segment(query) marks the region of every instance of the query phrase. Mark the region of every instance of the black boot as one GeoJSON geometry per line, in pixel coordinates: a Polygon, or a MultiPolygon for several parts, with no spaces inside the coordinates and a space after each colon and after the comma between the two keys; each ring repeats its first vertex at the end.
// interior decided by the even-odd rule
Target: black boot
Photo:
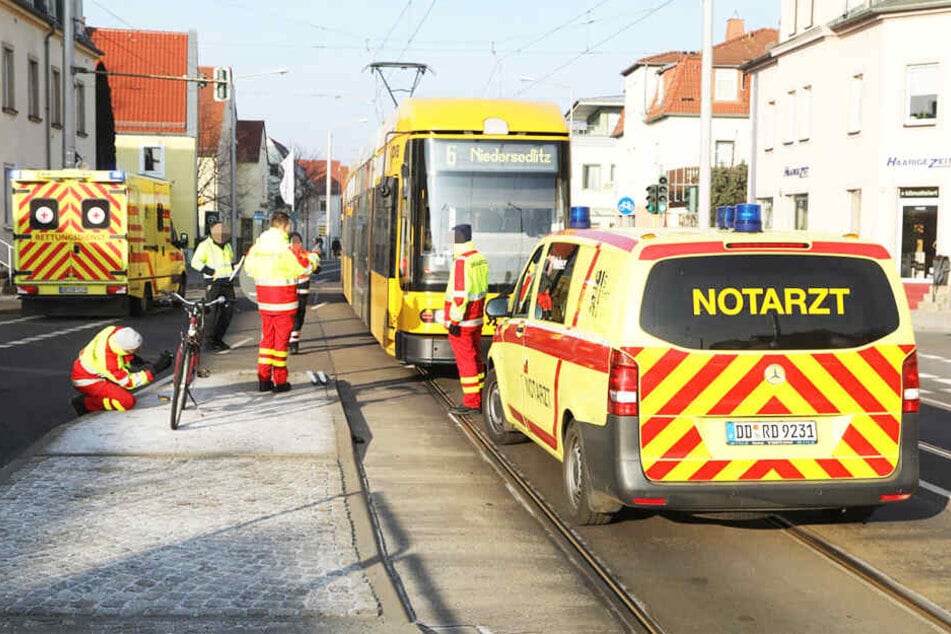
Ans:
{"type": "Polygon", "coordinates": [[[299,354],[299,342],[295,341],[294,342],[290,342],[288,346],[288,352],[291,354],[299,354]]]}
{"type": "Polygon", "coordinates": [[[267,392],[272,390],[274,386],[271,380],[259,380],[259,392],[267,392]]]}
{"type": "Polygon", "coordinates": [[[84,404],[85,396],[83,395],[77,395],[70,400],[70,403],[75,412],[77,416],[81,416],[88,412],[84,404]]]}

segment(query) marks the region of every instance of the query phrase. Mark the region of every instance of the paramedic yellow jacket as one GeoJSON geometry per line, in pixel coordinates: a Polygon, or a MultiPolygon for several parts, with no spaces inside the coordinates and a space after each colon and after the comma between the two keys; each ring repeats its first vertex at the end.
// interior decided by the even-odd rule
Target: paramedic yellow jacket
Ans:
{"type": "Polygon", "coordinates": [[[215,279],[228,278],[233,271],[234,254],[230,243],[219,244],[210,236],[198,244],[191,260],[191,268],[203,272],[205,281],[209,282],[215,279]],[[203,270],[206,266],[214,270],[214,274],[209,274],[203,270]]]}
{"type": "Polygon", "coordinates": [[[487,260],[475,247],[472,241],[454,245],[454,262],[451,270],[445,298],[445,311],[444,318],[446,324],[455,324],[465,327],[482,326],[485,301],[488,285],[489,272],[487,260]]]}
{"type": "Polygon", "coordinates": [[[150,370],[131,371],[129,366],[134,354],[124,350],[117,344],[113,336],[121,327],[110,326],[101,330],[81,351],[78,358],[74,363],[71,379],[74,386],[88,386],[103,380],[107,380],[129,390],[144,386],[152,382],[154,378],[150,370]]]}
{"type": "Polygon", "coordinates": [[[255,281],[259,311],[267,314],[294,313],[298,306],[297,286],[299,276],[308,272],[308,267],[303,266],[290,248],[287,234],[280,229],[272,227],[260,235],[247,254],[245,265],[247,272],[255,281]]]}

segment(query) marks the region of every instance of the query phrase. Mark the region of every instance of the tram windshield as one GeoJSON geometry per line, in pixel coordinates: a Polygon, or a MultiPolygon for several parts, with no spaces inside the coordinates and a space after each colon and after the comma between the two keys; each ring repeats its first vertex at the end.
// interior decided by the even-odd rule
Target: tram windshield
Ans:
{"type": "Polygon", "coordinates": [[[489,262],[490,291],[506,291],[512,288],[524,261],[540,237],[564,227],[568,186],[561,148],[556,142],[444,139],[429,139],[424,144],[425,183],[419,183],[424,190],[418,193],[418,249],[416,256],[415,286],[429,290],[444,290],[453,258],[453,225],[470,224],[475,245],[489,262]]]}

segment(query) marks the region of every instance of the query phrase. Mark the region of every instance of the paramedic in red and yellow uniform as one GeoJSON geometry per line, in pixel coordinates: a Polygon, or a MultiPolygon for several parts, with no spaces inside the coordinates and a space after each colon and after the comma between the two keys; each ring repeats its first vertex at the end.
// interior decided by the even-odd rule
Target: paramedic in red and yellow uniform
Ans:
{"type": "Polygon", "coordinates": [[[445,298],[444,318],[449,334],[449,342],[454,352],[463,393],[462,405],[450,409],[451,413],[466,414],[481,411],[481,395],[484,378],[484,365],[481,352],[481,339],[484,309],[489,277],[488,264],[485,258],[475,247],[471,237],[471,226],[467,224],[454,226],[454,261],[451,268],[445,298]]]}
{"type": "Polygon", "coordinates": [[[304,249],[302,236],[296,231],[289,234],[291,250],[297,258],[301,265],[307,267],[307,271],[299,276],[297,286],[298,306],[295,315],[293,329],[290,336],[289,347],[289,352],[294,355],[299,353],[300,336],[310,295],[311,275],[321,272],[321,259],[318,253],[304,249]]]}
{"type": "Polygon", "coordinates": [[[135,330],[129,327],[109,326],[100,331],[80,352],[72,367],[71,379],[74,386],[81,393],[70,401],[78,416],[96,410],[129,410],[135,406],[136,400],[130,390],[144,386],[154,381],[155,375],[171,365],[171,355],[165,351],[154,364],[143,361],[136,354],[142,343],[142,336],[135,330]]]}
{"type": "Polygon", "coordinates": [[[288,345],[298,305],[297,285],[299,276],[305,273],[306,269],[289,248],[288,231],[291,226],[290,216],[283,212],[277,212],[272,215],[269,229],[260,235],[247,254],[245,265],[248,274],[255,279],[258,308],[262,324],[262,333],[259,348],[258,367],[259,391],[285,392],[290,390],[287,367],[288,345]]]}

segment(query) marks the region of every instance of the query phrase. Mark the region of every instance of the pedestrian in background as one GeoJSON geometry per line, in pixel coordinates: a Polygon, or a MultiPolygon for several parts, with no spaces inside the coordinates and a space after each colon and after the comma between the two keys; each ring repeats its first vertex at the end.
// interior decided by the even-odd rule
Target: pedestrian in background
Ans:
{"type": "Polygon", "coordinates": [[[223,295],[226,300],[223,304],[210,307],[212,312],[208,321],[211,327],[206,330],[206,346],[217,352],[231,348],[223,340],[232,319],[235,296],[232,274],[234,270],[234,254],[230,241],[230,235],[221,221],[211,225],[208,237],[197,246],[190,263],[192,268],[202,272],[206,287],[205,300],[210,302],[223,295]]]}
{"type": "Polygon", "coordinates": [[[482,405],[482,391],[484,379],[484,367],[481,348],[481,339],[485,299],[488,288],[489,272],[487,260],[476,248],[471,237],[471,226],[466,223],[453,227],[454,245],[454,258],[445,295],[444,320],[447,325],[449,343],[454,353],[463,394],[462,404],[449,409],[452,413],[463,414],[480,412],[482,405]]]}
{"type": "Polygon", "coordinates": [[[78,417],[90,411],[107,410],[127,411],[135,407],[136,400],[131,390],[147,385],[154,381],[156,375],[171,366],[171,354],[165,350],[154,363],[148,363],[136,355],[143,342],[142,336],[131,327],[109,326],[100,331],[80,352],[73,364],[71,375],[72,384],[81,394],[72,398],[71,403],[78,417]]]}
{"type": "Polygon", "coordinates": [[[321,258],[317,253],[304,249],[302,236],[297,232],[293,232],[289,234],[291,250],[301,265],[307,267],[307,271],[299,276],[297,287],[298,305],[294,320],[294,324],[290,337],[288,349],[290,354],[299,354],[299,348],[301,331],[310,297],[311,275],[321,272],[321,258]]]}
{"type": "Polygon", "coordinates": [[[332,253],[334,259],[339,259],[341,251],[341,241],[336,237],[332,239],[331,245],[331,249],[332,253]]]}
{"type": "Polygon", "coordinates": [[[271,217],[270,228],[260,235],[246,256],[245,265],[248,274],[254,279],[262,330],[257,368],[259,381],[259,391],[287,392],[292,388],[287,380],[288,374],[287,364],[288,346],[298,304],[297,286],[299,277],[307,271],[290,249],[288,233],[291,227],[290,217],[285,212],[275,212],[271,217]]]}

